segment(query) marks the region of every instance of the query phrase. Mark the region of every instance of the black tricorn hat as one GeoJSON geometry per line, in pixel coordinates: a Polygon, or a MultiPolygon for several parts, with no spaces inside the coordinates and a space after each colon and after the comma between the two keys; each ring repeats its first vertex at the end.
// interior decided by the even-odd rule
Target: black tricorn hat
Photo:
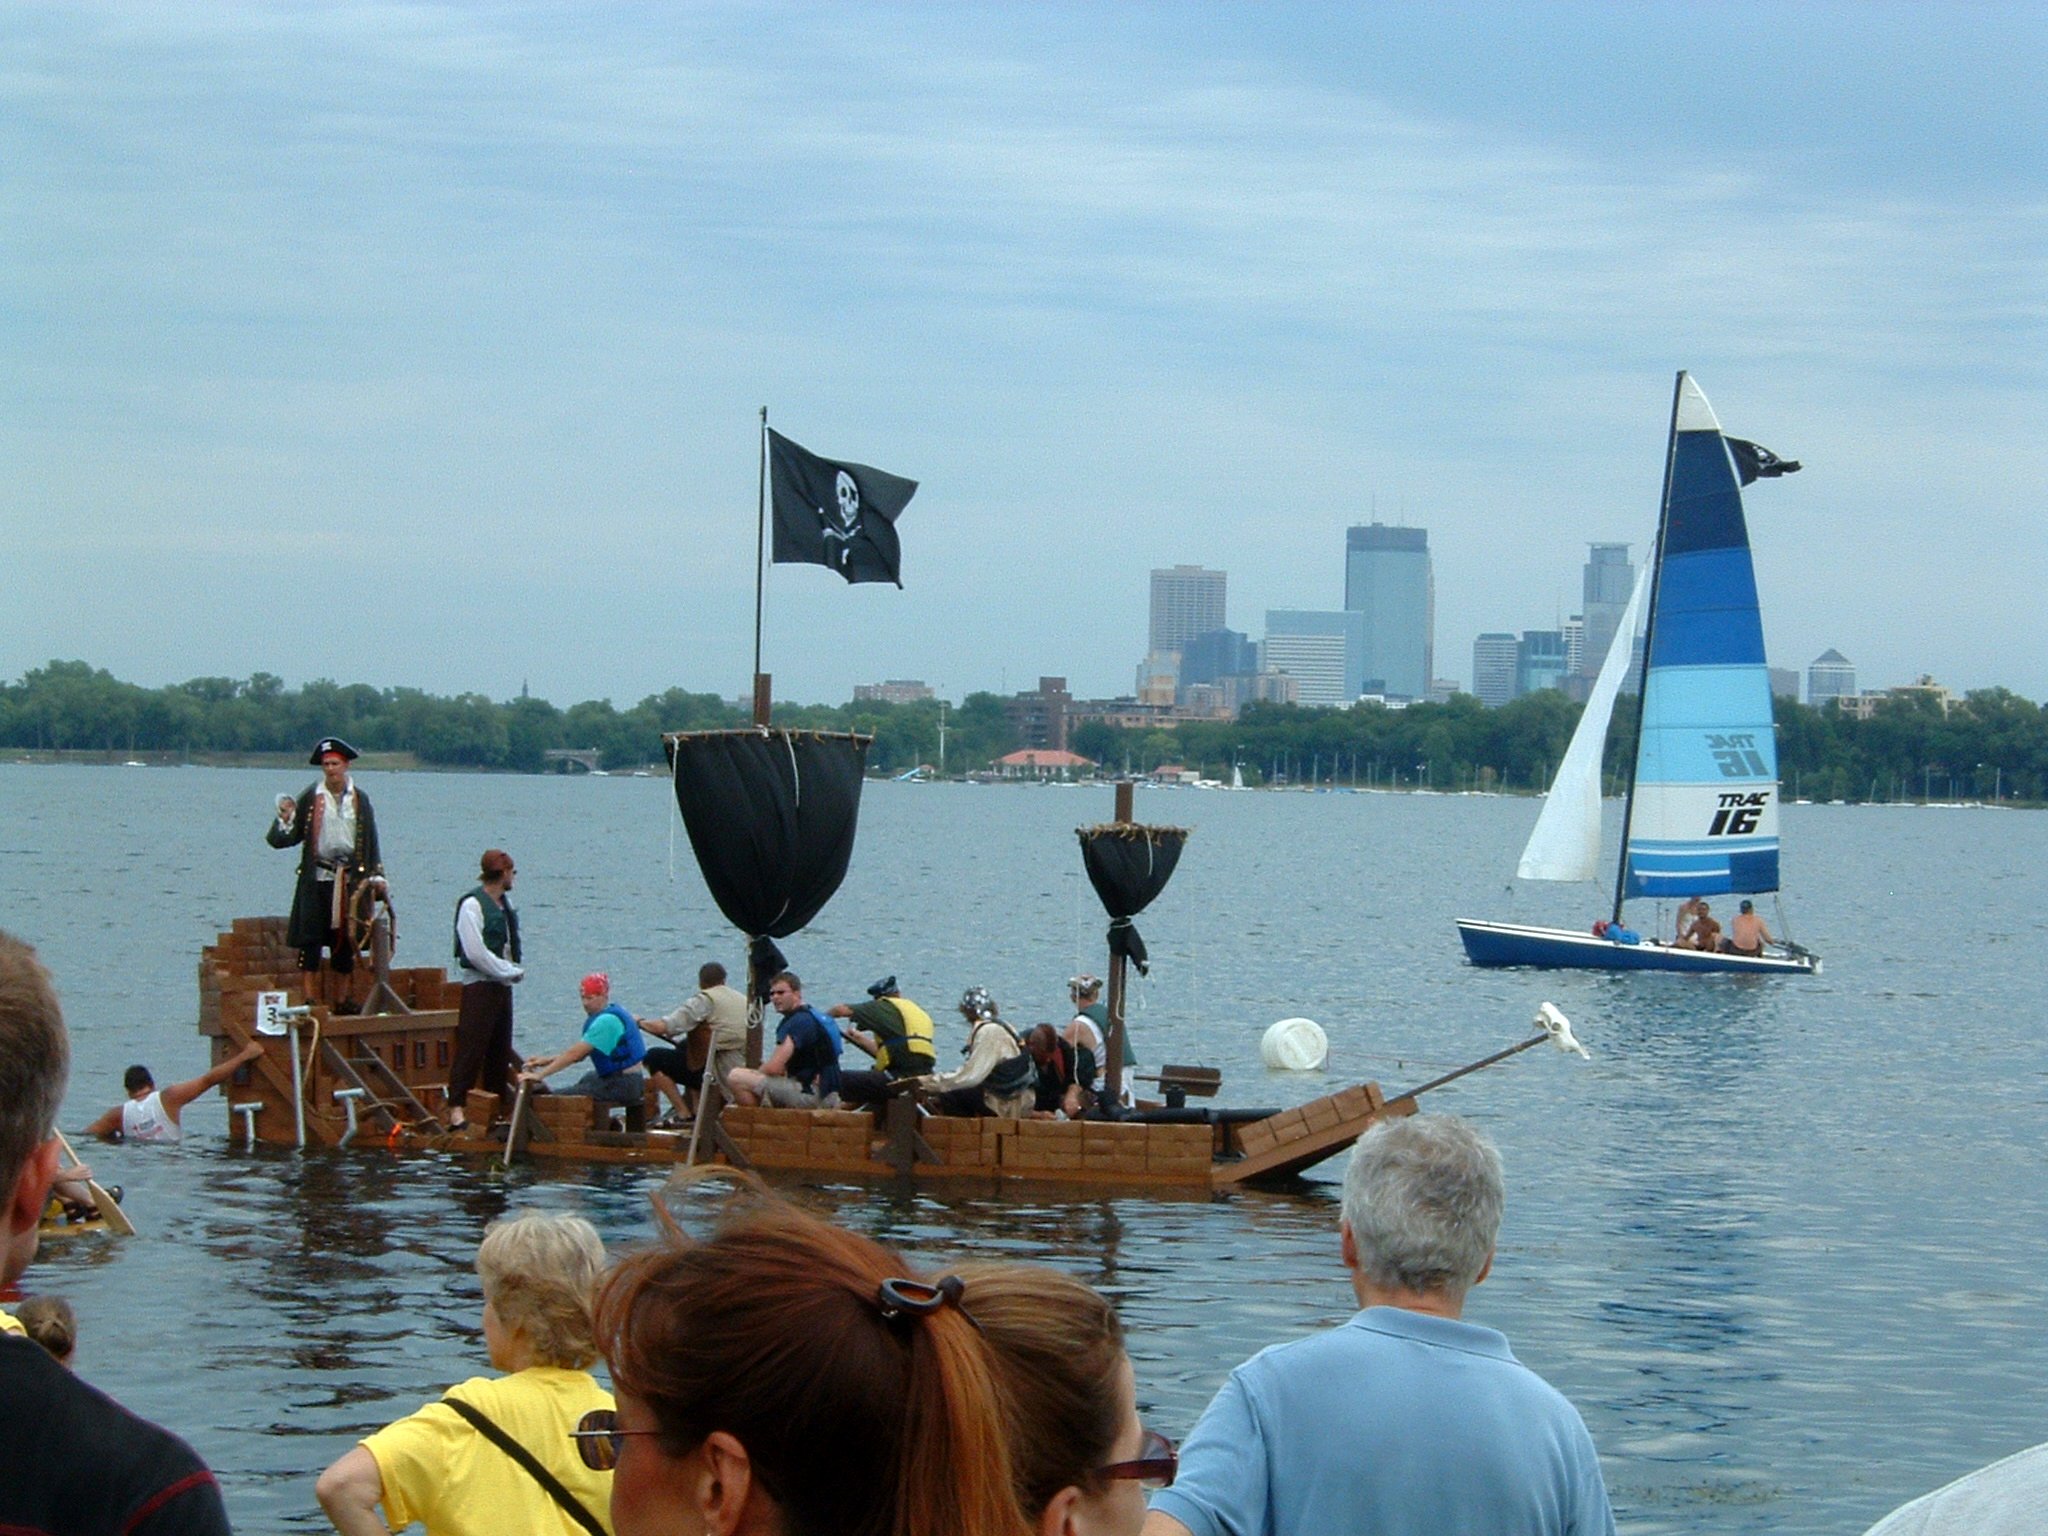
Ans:
{"type": "Polygon", "coordinates": [[[329,737],[321,739],[315,746],[308,760],[313,766],[319,766],[323,757],[331,753],[338,754],[348,761],[355,761],[359,755],[355,749],[340,738],[329,737]]]}
{"type": "Polygon", "coordinates": [[[892,974],[867,987],[868,996],[876,999],[897,994],[898,990],[896,977],[892,974]]]}

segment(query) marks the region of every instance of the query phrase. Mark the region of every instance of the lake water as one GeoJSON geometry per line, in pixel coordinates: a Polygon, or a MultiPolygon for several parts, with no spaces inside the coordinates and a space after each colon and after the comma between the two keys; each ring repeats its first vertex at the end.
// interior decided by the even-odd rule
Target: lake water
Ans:
{"type": "MultiPolygon", "coordinates": [[[[1522,1038],[1540,1000],[1570,1015],[1593,1060],[1532,1051],[1427,1098],[1484,1125],[1506,1158],[1510,1197],[1496,1270],[1468,1307],[1580,1407],[1599,1446],[1623,1531],[1855,1533],[1899,1501],[2048,1435],[2048,1185],[2042,1152],[2048,816],[2013,811],[1789,806],[1783,816],[1793,935],[1827,957],[1818,980],[1479,971],[1466,966],[1450,920],[1464,915],[1584,924],[1605,905],[1591,888],[1507,888],[1535,801],[1448,796],[1142,791],[1138,816],[1195,829],[1175,881],[1139,923],[1156,963],[1134,994],[1132,1028],[1142,1057],[1221,1066],[1228,1102],[1288,1105],[1369,1076],[1393,1092],[1522,1038]],[[1294,1013],[1318,1019],[1333,1042],[1326,1074],[1268,1074],[1257,1055],[1264,1026],[1294,1013]]],[[[93,1148],[101,1178],[126,1185],[144,1240],[49,1242],[23,1287],[68,1296],[81,1314],[81,1373],[189,1438],[219,1472],[240,1531],[321,1531],[312,1476],[360,1436],[484,1367],[473,1246],[492,1216],[528,1204],[583,1212],[615,1243],[648,1236],[648,1171],[517,1168],[509,1176],[445,1157],[233,1149],[217,1097],[191,1109],[184,1149],[93,1148]]],[[[64,1124],[75,1127],[118,1099],[120,1070],[140,1059],[164,1077],[198,1071],[196,956],[232,916],[284,911],[295,861],[261,843],[271,802],[312,772],[0,766],[0,925],[36,943],[59,980],[77,1050],[64,1124]]],[[[577,1026],[576,978],[601,967],[636,1011],[672,1007],[704,957],[738,963],[741,947],[704,892],[662,780],[369,774],[399,913],[398,965],[445,964],[450,916],[486,845],[512,850],[531,968],[517,999],[522,1048],[566,1044],[577,1026]]],[[[1058,1263],[1113,1295],[1129,1326],[1147,1420],[1183,1435],[1230,1367],[1260,1347],[1338,1322],[1352,1307],[1335,1240],[1337,1162],[1292,1192],[1198,1201],[794,1182],[798,1196],[931,1262],[968,1250],[1058,1263]]],[[[1109,816],[1110,790],[870,785],[847,884],[812,929],[784,945],[814,1002],[853,999],[885,972],[940,1016],[967,984],[988,985],[1014,1021],[1055,1017],[1069,973],[1103,970],[1103,918],[1082,874],[1073,828],[1109,816]]]]}

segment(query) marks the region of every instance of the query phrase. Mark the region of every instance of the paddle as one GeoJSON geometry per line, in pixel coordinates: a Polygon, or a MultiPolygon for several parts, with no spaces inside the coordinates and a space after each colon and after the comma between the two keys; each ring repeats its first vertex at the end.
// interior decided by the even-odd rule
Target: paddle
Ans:
{"type": "MultiPolygon", "coordinates": [[[[110,1230],[119,1235],[137,1235],[137,1229],[120,1205],[105,1188],[95,1181],[88,1179],[86,1184],[99,1216],[110,1230]]],[[[73,1166],[83,1166],[83,1160],[78,1157],[61,1131],[57,1131],[56,1136],[61,1148],[73,1166]]]]}
{"type": "Polygon", "coordinates": [[[504,1165],[509,1168],[513,1155],[516,1140],[527,1105],[530,1087],[527,1083],[521,1082],[518,1088],[508,1130],[504,1159],[504,1165]]]}

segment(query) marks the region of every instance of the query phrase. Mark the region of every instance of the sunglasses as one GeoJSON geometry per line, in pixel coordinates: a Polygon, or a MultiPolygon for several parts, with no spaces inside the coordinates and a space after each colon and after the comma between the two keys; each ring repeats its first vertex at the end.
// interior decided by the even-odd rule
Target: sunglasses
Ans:
{"type": "Polygon", "coordinates": [[[615,1470],[627,1436],[659,1434],[655,1429],[623,1430],[618,1427],[618,1415],[613,1409],[594,1409],[584,1414],[569,1437],[575,1444],[584,1466],[597,1471],[615,1470]]]}
{"type": "Polygon", "coordinates": [[[1130,1460],[1114,1463],[1095,1469],[1092,1476],[1105,1480],[1134,1480],[1147,1489],[1163,1488],[1172,1484],[1177,1473],[1178,1455],[1173,1442],[1155,1431],[1147,1429],[1143,1433],[1139,1456],[1130,1460]]]}

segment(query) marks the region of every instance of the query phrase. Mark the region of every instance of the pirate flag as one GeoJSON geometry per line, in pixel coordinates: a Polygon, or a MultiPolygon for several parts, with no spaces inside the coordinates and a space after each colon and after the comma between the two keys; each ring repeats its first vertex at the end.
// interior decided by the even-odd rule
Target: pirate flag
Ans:
{"type": "Polygon", "coordinates": [[[774,563],[815,563],[837,570],[849,583],[887,581],[900,586],[900,546],[893,523],[917,490],[917,482],[866,466],[822,459],[769,428],[768,435],[774,526],[772,557],[774,563]]]}
{"type": "Polygon", "coordinates": [[[1746,487],[1759,478],[1772,478],[1799,471],[1803,467],[1799,461],[1782,459],[1770,450],[1748,441],[1727,437],[1725,441],[1732,453],[1738,472],[1740,485],[1746,487]]]}

